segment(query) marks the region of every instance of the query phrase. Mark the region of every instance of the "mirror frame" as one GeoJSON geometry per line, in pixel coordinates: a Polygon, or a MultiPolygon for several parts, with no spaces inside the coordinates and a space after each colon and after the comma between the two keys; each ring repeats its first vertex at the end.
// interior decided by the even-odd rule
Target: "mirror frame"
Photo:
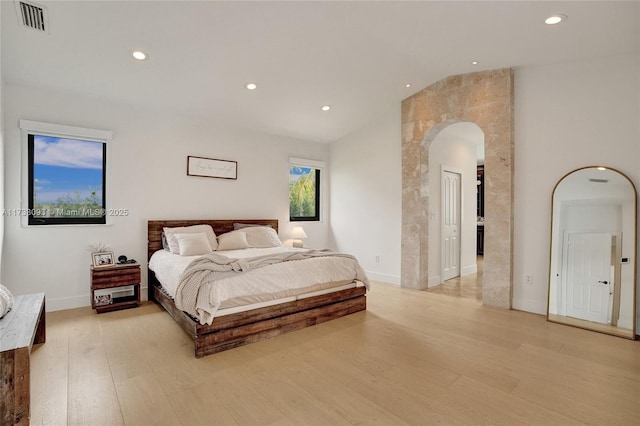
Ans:
{"type": "Polygon", "coordinates": [[[611,335],[636,340],[636,327],[637,319],[636,315],[637,297],[637,202],[638,198],[636,186],[627,175],[612,167],[597,165],[578,168],[570,171],[560,178],[555,185],[551,195],[551,203],[549,261],[549,266],[547,304],[547,321],[611,335]],[[626,179],[633,191],[634,202],[633,203],[634,210],[633,219],[633,249],[632,258],[634,263],[633,267],[632,310],[633,321],[631,330],[626,328],[618,329],[614,326],[604,324],[601,326],[597,323],[565,316],[550,314],[550,303],[551,293],[553,257],[554,253],[553,249],[554,243],[553,237],[554,233],[554,198],[558,187],[567,177],[576,172],[583,170],[594,168],[603,168],[615,172],[626,179]]]}

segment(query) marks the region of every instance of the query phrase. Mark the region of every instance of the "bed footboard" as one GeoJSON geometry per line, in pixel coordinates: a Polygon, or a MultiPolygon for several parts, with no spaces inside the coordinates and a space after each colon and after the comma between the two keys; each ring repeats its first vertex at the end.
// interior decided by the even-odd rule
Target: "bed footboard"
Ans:
{"type": "Polygon", "coordinates": [[[270,338],[361,311],[366,310],[366,288],[357,287],[329,293],[215,318],[211,325],[202,325],[196,320],[184,312],[177,309],[171,297],[165,293],[155,279],[153,272],[149,271],[150,298],[153,297],[187,333],[195,342],[195,357],[201,357],[270,338]]]}

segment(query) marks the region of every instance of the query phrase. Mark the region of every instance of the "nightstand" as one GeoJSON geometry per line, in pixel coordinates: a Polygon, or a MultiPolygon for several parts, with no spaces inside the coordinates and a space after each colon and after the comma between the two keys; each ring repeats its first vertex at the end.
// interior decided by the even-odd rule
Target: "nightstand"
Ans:
{"type": "Polygon", "coordinates": [[[141,276],[139,264],[124,264],[101,267],[91,267],[91,288],[92,308],[100,313],[130,308],[137,307],[140,301],[140,278],[141,276]]]}

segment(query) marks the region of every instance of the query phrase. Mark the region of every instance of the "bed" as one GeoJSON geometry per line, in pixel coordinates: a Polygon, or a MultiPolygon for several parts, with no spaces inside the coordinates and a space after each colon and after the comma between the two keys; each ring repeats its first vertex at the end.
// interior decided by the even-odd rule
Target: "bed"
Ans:
{"type": "MultiPolygon", "coordinates": [[[[222,315],[215,316],[210,324],[203,324],[193,316],[177,308],[173,299],[160,283],[152,269],[148,270],[148,284],[149,300],[159,303],[169,314],[194,340],[196,357],[201,357],[262,340],[362,311],[366,309],[366,287],[357,281],[321,291],[315,291],[293,297],[287,297],[267,303],[250,305],[248,310],[236,309],[222,315]]],[[[204,224],[210,225],[217,236],[234,230],[234,223],[269,226],[278,231],[278,221],[273,219],[235,220],[156,220],[148,221],[148,261],[156,251],[163,250],[163,229],[204,224]]]]}

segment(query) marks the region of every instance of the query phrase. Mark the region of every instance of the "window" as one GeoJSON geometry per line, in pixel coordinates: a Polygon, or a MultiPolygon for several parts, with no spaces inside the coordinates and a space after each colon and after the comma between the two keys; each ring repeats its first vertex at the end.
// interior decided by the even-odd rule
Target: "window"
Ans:
{"type": "Polygon", "coordinates": [[[23,183],[26,187],[26,202],[20,215],[27,218],[27,225],[62,225],[107,224],[107,218],[107,176],[106,172],[107,160],[107,142],[110,138],[110,132],[98,131],[20,120],[23,131],[23,137],[26,141],[26,175],[23,183]]]}
{"type": "Polygon", "coordinates": [[[321,193],[320,189],[321,179],[321,171],[323,163],[310,160],[291,159],[289,173],[289,195],[290,221],[320,221],[320,203],[321,193]]]}

